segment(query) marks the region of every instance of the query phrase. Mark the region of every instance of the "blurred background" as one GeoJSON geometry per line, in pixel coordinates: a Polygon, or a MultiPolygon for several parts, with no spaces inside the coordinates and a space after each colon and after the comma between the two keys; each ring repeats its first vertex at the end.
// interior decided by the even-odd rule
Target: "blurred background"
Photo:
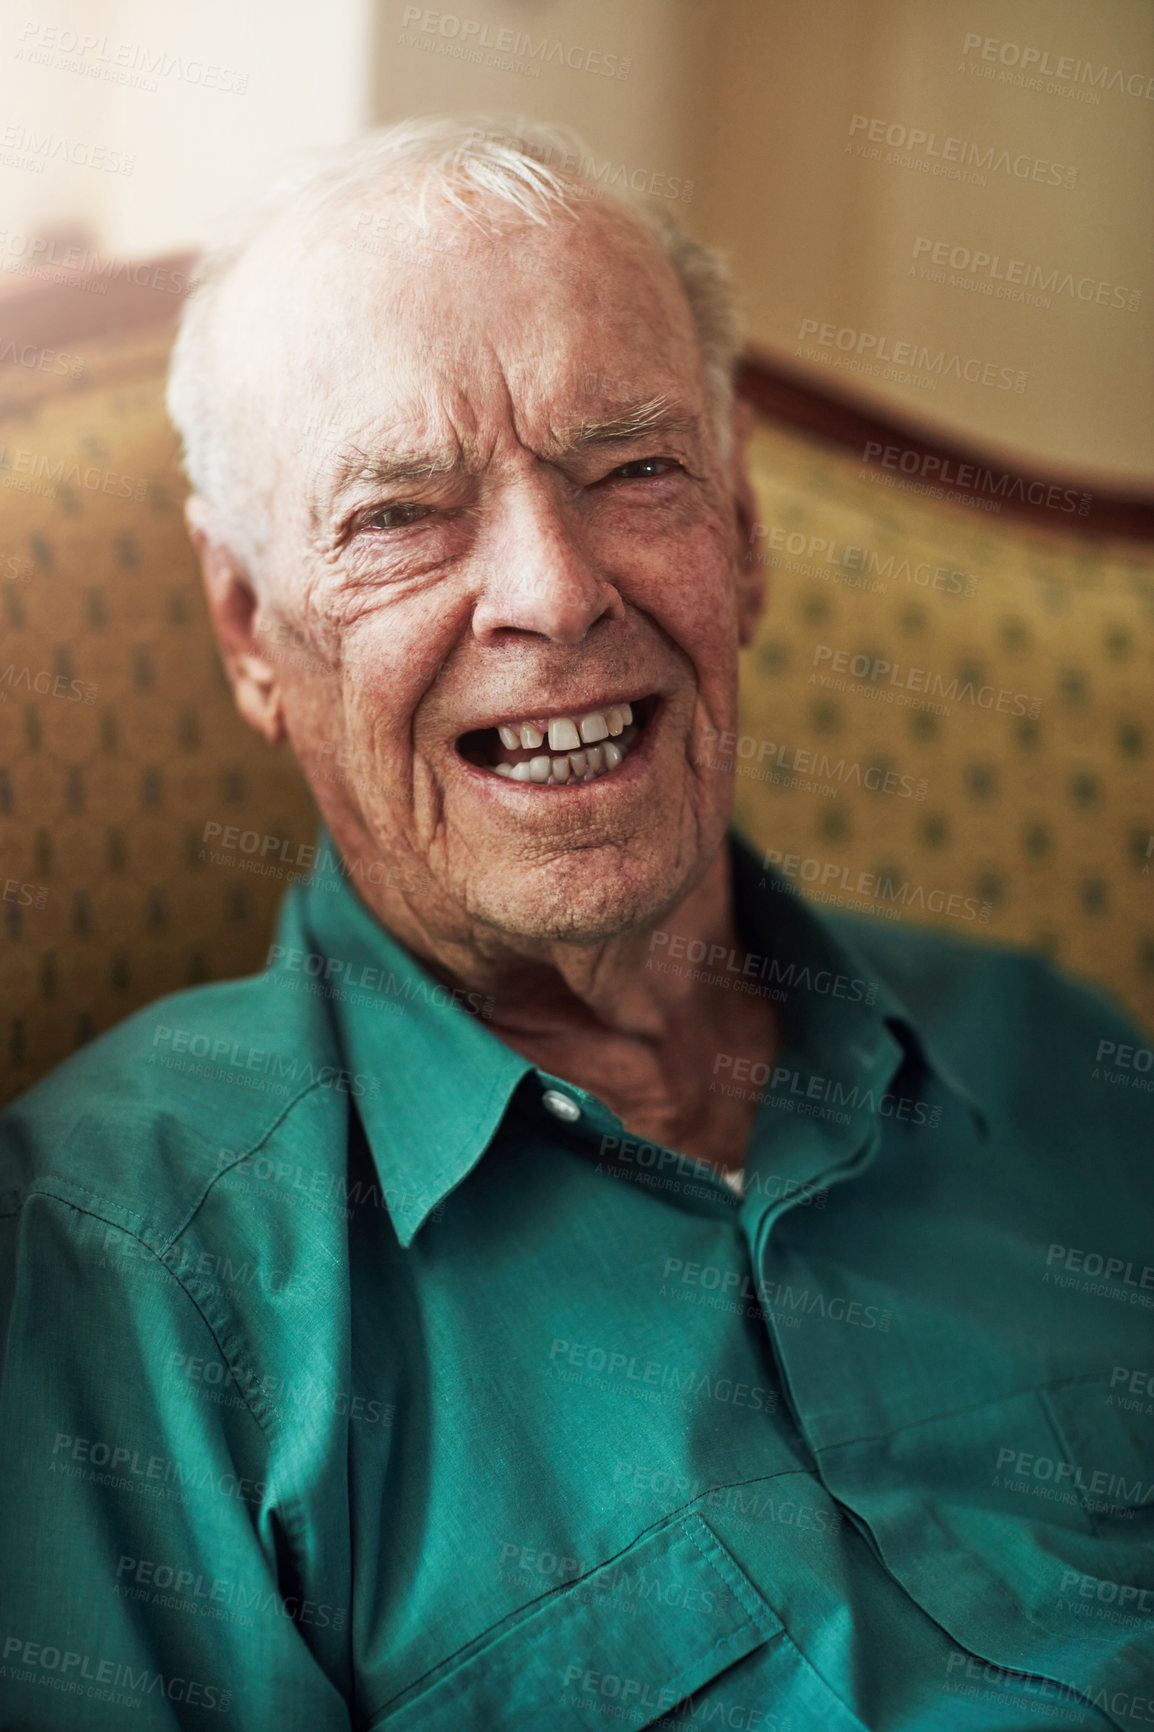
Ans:
{"type": "MultiPolygon", "coordinates": [[[[856,373],[869,394],[999,447],[1103,477],[1148,484],[1153,462],[1154,321],[1150,316],[1154,11],[1145,0],[928,0],[485,0],[453,0],[456,12],[388,0],[329,0],[321,11],[301,0],[160,0],[13,1],[2,31],[4,267],[22,257],[16,236],[79,240],[108,256],[139,257],[196,247],[214,215],[265,177],[284,152],[331,143],[414,113],[484,107],[567,123],[585,135],[600,172],[623,172],[669,198],[688,227],[729,252],[743,287],[752,340],[792,358],[807,320],[968,354],[1028,373],[1023,393],[942,378],[935,389],[856,373]],[[127,164],[119,173],[67,159],[101,150],[127,164]],[[1000,279],[1019,260],[1036,286],[1000,279]],[[1001,262],[972,270],[972,254],[1001,262]]],[[[808,343],[800,365],[819,370],[842,358],[808,343]]]]}
{"type": "Polygon", "coordinates": [[[0,507],[0,580],[9,648],[0,671],[0,815],[4,820],[4,1085],[10,1093],[93,1033],[161,991],[259,966],[286,875],[265,840],[308,841],[312,810],[290,762],[248,737],[230,712],[179,518],[182,486],[161,404],[164,363],[194,252],[218,215],[292,151],[329,144],[411,114],[481,109],[564,122],[584,137],[593,178],[647,192],[731,259],[750,340],[742,386],[762,414],[754,457],[775,600],[745,670],[746,730],[734,747],[742,824],[764,848],[795,854],[811,891],[865,869],[900,887],[877,912],[1030,944],[1097,979],[1154,1025],[1154,562],[1154,223],[1154,7],[1135,0],[452,0],[453,12],[392,0],[271,1],[14,0],[0,29],[0,507]],[[902,690],[945,693],[941,704],[886,697],[896,665],[902,690]],[[224,855],[205,846],[229,828],[256,841],[224,855]]]}

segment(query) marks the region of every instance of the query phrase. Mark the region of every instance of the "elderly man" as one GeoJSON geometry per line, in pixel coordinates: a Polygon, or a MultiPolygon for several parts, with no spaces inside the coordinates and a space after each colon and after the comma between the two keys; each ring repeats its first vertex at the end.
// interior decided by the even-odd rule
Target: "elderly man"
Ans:
{"type": "Polygon", "coordinates": [[[1100,1042],[1136,1043],[1115,1010],[1030,960],[929,935],[819,918],[727,834],[732,770],[712,744],[735,723],[737,657],[762,601],[741,420],[730,399],[734,330],[718,263],[655,215],[589,191],[556,133],[434,120],[369,137],[282,189],[207,261],[174,358],[171,397],[195,491],[187,513],[240,712],[268,741],[290,740],[328,826],[316,873],[288,896],[265,974],[168,998],[86,1049],[13,1108],[6,1126],[7,1352],[3,1386],[4,1726],[416,1730],[735,1726],[769,1731],[1154,1725],[1154,1262],[1144,1098],[1091,1078],[1100,1042]]]}

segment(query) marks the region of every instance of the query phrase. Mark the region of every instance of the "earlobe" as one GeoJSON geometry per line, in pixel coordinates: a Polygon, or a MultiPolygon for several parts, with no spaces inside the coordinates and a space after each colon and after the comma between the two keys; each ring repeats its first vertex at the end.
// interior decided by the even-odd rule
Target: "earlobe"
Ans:
{"type": "Polygon", "coordinates": [[[279,684],[269,664],[263,657],[241,656],[238,661],[235,673],[230,670],[236,704],[243,718],[272,745],[280,743],[287,735],[279,684]]]}
{"type": "Polygon", "coordinates": [[[237,708],[247,723],[271,744],[279,743],[286,735],[282,695],[276,668],[263,649],[258,633],[260,606],[255,583],[246,565],[230,547],[215,512],[208,502],[194,495],[185,506],[186,522],[200,561],[208,608],[225,669],[231,683],[237,708]]]}

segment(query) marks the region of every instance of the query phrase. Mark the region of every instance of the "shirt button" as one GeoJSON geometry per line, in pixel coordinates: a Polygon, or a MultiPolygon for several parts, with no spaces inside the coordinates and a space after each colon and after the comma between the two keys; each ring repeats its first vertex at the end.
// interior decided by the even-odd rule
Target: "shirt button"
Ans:
{"type": "Polygon", "coordinates": [[[559,1119],[571,1123],[576,1122],[581,1116],[581,1108],[571,1097],[555,1089],[550,1089],[544,1092],[542,1099],[544,1107],[559,1119]]]}

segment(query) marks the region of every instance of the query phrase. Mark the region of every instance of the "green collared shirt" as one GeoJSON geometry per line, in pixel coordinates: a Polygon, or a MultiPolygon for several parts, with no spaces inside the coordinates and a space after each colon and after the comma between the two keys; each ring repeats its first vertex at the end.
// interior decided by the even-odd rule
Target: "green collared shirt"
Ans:
{"type": "Polygon", "coordinates": [[[88,1047],[16,1103],[3,1122],[0,1458],[0,1724],[8,1728],[472,1731],[656,1726],[782,1732],[1154,1726],[1154,1233],[1151,1229],[1151,1061],[1144,1041],[1106,1001],[1018,954],[889,924],[820,915],[735,844],[735,905],[748,954],[690,953],[655,935],[653,969],[703,969],[779,1005],[785,1045],[772,1064],[741,1063],[702,1039],[715,1087],[752,1091],[759,1103],[741,1196],[704,1164],[633,1137],[597,1096],[538,1069],[494,1036],[486,999],[440,987],[379,927],[328,852],[310,882],[289,892],[267,972],[163,999],[88,1047]]]}

